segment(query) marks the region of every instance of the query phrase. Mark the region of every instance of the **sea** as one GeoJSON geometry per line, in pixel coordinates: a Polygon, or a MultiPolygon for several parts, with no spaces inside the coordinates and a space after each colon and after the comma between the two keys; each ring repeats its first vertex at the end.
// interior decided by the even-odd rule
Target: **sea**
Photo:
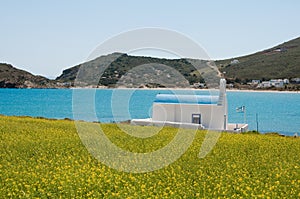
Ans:
{"type": "MultiPolygon", "coordinates": [[[[172,93],[177,94],[217,95],[217,91],[183,90],[170,90],[164,89],[160,90],[144,89],[0,89],[0,114],[5,115],[41,117],[59,119],[63,119],[67,118],[72,119],[90,121],[98,121],[104,123],[111,123],[125,121],[133,119],[151,118],[153,100],[154,102],[156,94],[168,94],[172,93]]],[[[277,132],[281,134],[291,136],[296,133],[300,136],[300,93],[276,92],[253,92],[237,91],[231,92],[227,92],[228,108],[228,119],[229,123],[243,123],[245,122],[249,124],[249,130],[257,130],[262,133],[273,132],[277,132]],[[237,111],[237,108],[245,106],[244,111],[237,111]]]]}

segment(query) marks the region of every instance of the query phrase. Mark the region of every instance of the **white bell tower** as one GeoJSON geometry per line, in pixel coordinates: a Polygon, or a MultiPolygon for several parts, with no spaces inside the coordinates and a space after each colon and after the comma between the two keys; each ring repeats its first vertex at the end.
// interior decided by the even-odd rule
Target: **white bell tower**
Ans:
{"type": "Polygon", "coordinates": [[[220,78],[220,86],[219,90],[220,88],[219,95],[218,106],[223,106],[224,123],[224,127],[223,127],[225,131],[227,129],[228,119],[227,101],[226,90],[226,81],[223,77],[221,80],[220,78]]]}

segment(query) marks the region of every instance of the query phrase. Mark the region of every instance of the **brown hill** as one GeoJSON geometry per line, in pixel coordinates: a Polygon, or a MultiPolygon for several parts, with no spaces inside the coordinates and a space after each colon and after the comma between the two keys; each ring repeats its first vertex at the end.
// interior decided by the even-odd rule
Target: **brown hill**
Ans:
{"type": "Polygon", "coordinates": [[[56,87],[55,81],[47,79],[47,78],[41,76],[37,76],[23,70],[18,69],[9,64],[1,63],[0,64],[0,88],[52,88],[56,87]]]}

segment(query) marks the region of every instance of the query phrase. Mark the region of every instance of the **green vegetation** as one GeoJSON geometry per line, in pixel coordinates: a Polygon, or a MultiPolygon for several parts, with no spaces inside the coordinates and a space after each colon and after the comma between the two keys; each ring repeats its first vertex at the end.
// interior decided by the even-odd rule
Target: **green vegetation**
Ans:
{"type": "Polygon", "coordinates": [[[225,77],[230,81],[238,83],[242,82],[245,83],[252,79],[261,80],[280,79],[288,78],[286,79],[296,78],[300,78],[300,37],[299,37],[269,49],[249,55],[225,60],[216,61],[216,63],[221,72],[225,72],[225,77]],[[238,63],[231,62],[234,60],[238,60],[238,63]]]}
{"type": "MultiPolygon", "coordinates": [[[[54,80],[50,80],[44,77],[36,76],[24,71],[15,68],[8,64],[0,64],[0,88],[25,88],[29,87],[38,88],[56,88],[76,86],[102,86],[113,87],[117,86],[128,87],[170,87],[189,87],[195,83],[205,83],[210,87],[214,87],[218,85],[208,85],[213,82],[217,83],[218,72],[212,70],[212,64],[206,60],[199,60],[186,58],[178,59],[168,59],[137,56],[132,56],[121,53],[112,53],[112,54],[100,56],[93,60],[65,69],[61,75],[54,80]],[[84,80],[78,79],[78,70],[83,70],[84,80]],[[74,84],[75,79],[78,81],[74,84]]],[[[230,59],[215,61],[216,66],[225,77],[228,83],[232,83],[237,88],[255,89],[247,84],[253,80],[287,79],[300,78],[300,37],[269,49],[249,55],[230,59]]],[[[300,90],[299,83],[287,84],[279,90],[300,90]]]]}
{"type": "MultiPolygon", "coordinates": [[[[206,133],[202,131],[197,132],[194,142],[184,155],[175,162],[163,169],[148,173],[138,174],[120,172],[110,168],[99,162],[89,154],[82,144],[76,131],[73,121],[59,120],[34,119],[26,117],[12,117],[0,116],[0,198],[139,198],[218,198],[300,198],[300,139],[289,137],[272,136],[256,134],[235,134],[223,133],[213,150],[203,159],[198,158],[201,145],[206,133]]],[[[133,138],[121,132],[116,124],[99,124],[106,129],[106,134],[114,143],[127,150],[139,152],[152,151],[168,143],[176,133],[176,128],[165,128],[159,133],[152,137],[143,139],[133,138]]]]}
{"type": "MultiPolygon", "coordinates": [[[[241,84],[246,84],[252,80],[256,80],[285,79],[300,78],[300,72],[299,68],[300,64],[300,37],[269,49],[246,56],[223,60],[219,60],[215,62],[220,71],[224,74],[228,82],[235,84],[239,89],[241,84]]],[[[80,67],[85,67],[90,69],[90,74],[86,75],[92,79],[98,78],[100,77],[95,77],[100,70],[103,75],[99,82],[99,85],[110,86],[115,86],[122,76],[126,74],[136,67],[149,64],[159,70],[161,68],[158,64],[162,64],[173,68],[180,73],[191,84],[198,82],[204,82],[202,71],[204,67],[209,69],[207,64],[208,62],[204,60],[180,59],[165,59],[136,56],[130,56],[126,54],[114,53],[113,54],[99,57],[94,60],[78,65],[68,69],[64,70],[62,75],[57,78],[58,81],[63,82],[73,82],[77,74],[80,67]],[[105,71],[101,71],[103,64],[108,60],[112,61],[109,67],[107,67],[105,71]],[[196,70],[201,70],[201,75],[200,73],[196,70]],[[118,57],[115,59],[111,59],[114,57],[118,57]]],[[[284,90],[298,90],[300,85],[293,84],[281,89],[284,90]]],[[[142,71],[145,74],[155,74],[155,72],[149,65],[147,70],[142,71]]],[[[127,80],[133,80],[142,79],[144,76],[131,76],[129,75],[127,80]]],[[[123,84],[132,86],[130,81],[125,81],[123,84]]],[[[159,85],[151,85],[147,87],[159,87],[159,85]]],[[[136,81],[137,85],[133,85],[134,88],[140,86],[136,81]]],[[[215,74],[209,78],[215,78],[216,74],[215,74]]],[[[162,68],[162,72],[160,75],[165,73],[162,68]]],[[[148,79],[143,79],[144,83],[148,79]]],[[[246,86],[245,88],[250,88],[252,87],[246,86]]],[[[166,86],[171,87],[172,84],[166,86]]],[[[162,78],[165,80],[168,78],[162,78]]],[[[153,82],[157,82],[155,79],[153,82]]],[[[208,74],[206,74],[207,79],[208,74]]]]}
{"type": "MultiPolygon", "coordinates": [[[[134,87],[138,87],[147,82],[150,85],[144,85],[150,87],[162,87],[160,86],[168,87],[181,86],[185,84],[179,81],[177,86],[174,83],[178,77],[171,72],[175,71],[180,74],[188,81],[188,85],[198,82],[204,82],[203,78],[201,77],[199,73],[189,60],[185,59],[165,59],[148,57],[138,56],[132,56],[120,53],[114,53],[109,55],[99,57],[95,59],[64,70],[61,76],[57,77],[56,80],[60,82],[71,82],[73,83],[77,76],[80,67],[85,67],[84,74],[88,80],[100,79],[96,84],[97,85],[108,86],[113,87],[117,84],[121,77],[125,75],[127,77],[121,81],[125,86],[134,87]],[[155,84],[158,82],[163,79],[166,85],[155,84]],[[171,81],[170,81],[169,85],[167,80],[169,77],[171,81]],[[170,67],[176,70],[170,70],[170,67]],[[136,67],[139,67],[137,71],[136,67]]],[[[206,61],[199,61],[199,67],[207,67],[206,61]]]]}

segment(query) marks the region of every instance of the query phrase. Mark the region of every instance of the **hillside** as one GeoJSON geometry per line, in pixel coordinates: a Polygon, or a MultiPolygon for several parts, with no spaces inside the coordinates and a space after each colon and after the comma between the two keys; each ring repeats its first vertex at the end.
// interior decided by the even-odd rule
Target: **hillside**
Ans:
{"type": "MultiPolygon", "coordinates": [[[[236,88],[256,88],[245,84],[253,80],[287,79],[300,78],[300,37],[269,49],[249,55],[230,59],[215,61],[216,67],[210,61],[185,58],[179,59],[169,59],[127,55],[122,53],[114,53],[107,55],[103,55],[93,60],[65,69],[59,77],[54,80],[50,80],[44,77],[33,75],[25,71],[17,69],[8,64],[0,64],[0,87],[9,88],[44,88],[81,86],[130,87],[141,88],[146,87],[150,88],[163,87],[167,87],[171,88],[178,87],[186,88],[193,84],[206,83],[206,87],[217,87],[219,75],[218,70],[224,75],[228,82],[233,84],[236,88]],[[85,74],[78,77],[78,70],[81,70],[85,74]]],[[[294,90],[300,90],[299,84],[291,84],[281,89],[294,90]]]]}
{"type": "MultiPolygon", "coordinates": [[[[120,86],[129,87],[184,87],[187,85],[197,82],[204,82],[199,73],[187,59],[165,59],[137,56],[132,56],[120,53],[114,53],[109,55],[99,57],[95,59],[67,69],[63,71],[62,75],[56,78],[57,81],[62,82],[73,82],[76,78],[79,68],[82,67],[85,71],[86,80],[81,80],[85,82],[87,86],[91,84],[90,80],[99,79],[98,85],[113,87],[117,84],[120,86]],[[178,72],[182,75],[180,79],[177,73],[178,72]],[[104,71],[102,71],[106,66],[106,64],[109,65],[104,71]],[[173,70],[167,67],[171,67],[176,70],[173,70]]],[[[200,68],[206,66],[206,61],[200,61],[199,59],[198,64],[200,68]]]]}
{"type": "Polygon", "coordinates": [[[300,78],[300,37],[299,37],[269,49],[249,55],[230,59],[216,61],[216,64],[221,72],[225,72],[225,76],[227,79],[239,82],[239,81],[246,82],[253,79],[262,80],[277,79],[282,78],[280,79],[288,78],[286,79],[296,78],[300,78]]]}
{"type": "Polygon", "coordinates": [[[55,81],[53,81],[41,76],[36,76],[30,73],[23,70],[18,69],[9,64],[1,63],[0,64],[0,88],[47,88],[56,87],[55,81]]]}
{"type": "MultiPolygon", "coordinates": [[[[184,79],[188,80],[188,84],[192,85],[198,82],[204,82],[204,79],[209,81],[216,78],[218,74],[202,70],[205,68],[210,70],[208,61],[202,60],[194,60],[185,58],[181,59],[165,59],[148,57],[132,56],[126,54],[114,53],[110,55],[100,57],[96,59],[70,68],[63,71],[63,74],[56,79],[58,82],[73,82],[80,67],[89,68],[88,76],[91,80],[98,79],[97,74],[101,76],[98,85],[113,87],[117,84],[126,87],[184,87],[186,82],[175,80],[171,78],[170,84],[168,84],[168,78],[159,76],[166,74],[170,76],[166,70],[161,70],[162,65],[170,66],[183,75],[184,79]],[[105,71],[101,71],[104,65],[102,61],[113,60],[109,67],[105,71]],[[135,67],[145,65],[149,68],[138,68],[143,75],[139,74],[134,75],[135,67]],[[164,81],[165,85],[158,84],[162,78],[164,81]],[[150,74],[154,74],[154,76],[146,77],[150,74]],[[195,70],[194,65],[200,72],[195,70]],[[149,82],[145,85],[142,83],[149,82]],[[114,61],[113,57],[117,57],[114,61]],[[157,77],[154,78],[156,72],[157,77]]],[[[249,55],[230,59],[214,61],[220,71],[230,83],[240,83],[244,84],[252,80],[288,79],[296,78],[300,78],[300,37],[269,49],[249,55]]],[[[219,82],[214,80],[213,82],[219,82]]]]}

